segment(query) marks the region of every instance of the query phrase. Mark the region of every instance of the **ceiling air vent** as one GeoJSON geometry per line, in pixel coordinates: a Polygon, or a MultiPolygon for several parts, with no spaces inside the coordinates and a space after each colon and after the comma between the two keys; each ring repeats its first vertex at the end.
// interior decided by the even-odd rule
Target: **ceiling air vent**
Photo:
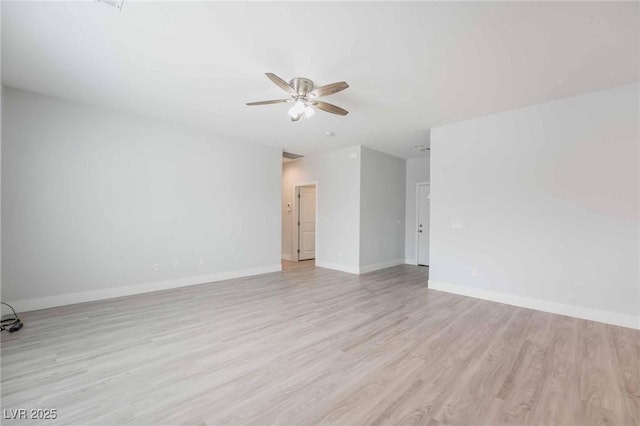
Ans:
{"type": "Polygon", "coordinates": [[[98,3],[101,3],[115,8],[119,10],[121,10],[123,3],[124,0],[94,0],[98,3]]]}
{"type": "Polygon", "coordinates": [[[284,151],[283,152],[282,154],[283,158],[292,159],[292,160],[297,159],[303,157],[302,155],[295,154],[284,151]]]}

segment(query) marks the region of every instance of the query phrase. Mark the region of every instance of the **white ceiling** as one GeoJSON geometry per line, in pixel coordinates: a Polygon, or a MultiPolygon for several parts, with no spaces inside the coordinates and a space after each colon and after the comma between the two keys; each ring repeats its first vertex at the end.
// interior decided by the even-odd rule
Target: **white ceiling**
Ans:
{"type": "Polygon", "coordinates": [[[427,155],[412,148],[416,144],[427,144],[430,127],[631,82],[639,79],[639,2],[580,2],[566,3],[536,2],[454,3],[450,2],[300,3],[140,2],[125,0],[122,12],[97,2],[2,2],[2,82],[8,86],[204,127],[237,140],[249,140],[281,147],[291,152],[308,155],[358,143],[404,158],[427,155]],[[285,93],[266,79],[263,72],[274,72],[287,80],[297,75],[310,78],[320,85],[345,79],[352,87],[325,99],[351,111],[346,118],[321,112],[297,124],[289,121],[286,104],[247,108],[244,102],[287,97],[285,93]],[[323,136],[331,130],[335,137],[323,136]]]}

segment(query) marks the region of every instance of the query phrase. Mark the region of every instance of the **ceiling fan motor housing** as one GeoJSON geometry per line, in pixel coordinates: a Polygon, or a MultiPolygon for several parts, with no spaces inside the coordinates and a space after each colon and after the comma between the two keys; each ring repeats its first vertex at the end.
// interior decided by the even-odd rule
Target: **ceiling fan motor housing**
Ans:
{"type": "Polygon", "coordinates": [[[290,82],[290,84],[299,96],[305,96],[314,89],[314,84],[312,80],[306,78],[302,78],[298,77],[299,78],[293,78],[290,82]]]}

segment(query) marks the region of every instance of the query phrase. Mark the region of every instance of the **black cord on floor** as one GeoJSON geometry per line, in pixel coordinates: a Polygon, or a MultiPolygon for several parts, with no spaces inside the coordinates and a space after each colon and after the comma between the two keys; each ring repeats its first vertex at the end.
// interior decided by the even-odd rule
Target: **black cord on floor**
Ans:
{"type": "Polygon", "coordinates": [[[10,318],[2,320],[0,320],[0,332],[14,332],[19,330],[22,328],[23,324],[17,315],[14,308],[10,305],[4,302],[0,302],[0,304],[8,306],[13,312],[14,318],[10,318]]]}

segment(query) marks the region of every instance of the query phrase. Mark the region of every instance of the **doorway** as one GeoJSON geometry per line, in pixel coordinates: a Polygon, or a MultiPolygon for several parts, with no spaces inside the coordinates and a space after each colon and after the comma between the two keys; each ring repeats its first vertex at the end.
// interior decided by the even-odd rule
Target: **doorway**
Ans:
{"type": "Polygon", "coordinates": [[[417,265],[429,266],[429,219],[430,197],[430,183],[418,183],[417,186],[417,254],[417,265]]]}
{"type": "Polygon", "coordinates": [[[296,186],[295,200],[297,216],[294,220],[295,238],[297,255],[295,259],[299,261],[315,259],[316,241],[316,207],[317,201],[316,184],[310,185],[296,186]]]}

